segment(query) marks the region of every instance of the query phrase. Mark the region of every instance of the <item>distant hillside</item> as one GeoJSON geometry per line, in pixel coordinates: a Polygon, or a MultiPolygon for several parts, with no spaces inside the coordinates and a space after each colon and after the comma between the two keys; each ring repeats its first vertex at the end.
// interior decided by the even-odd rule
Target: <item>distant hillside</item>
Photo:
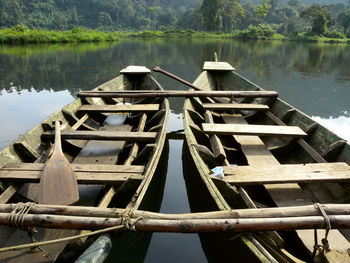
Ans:
{"type": "Polygon", "coordinates": [[[76,27],[84,27],[103,30],[145,29],[160,29],[164,27],[170,28],[175,25],[179,17],[198,4],[201,0],[103,0],[105,1],[92,0],[0,0],[0,27],[9,27],[19,24],[23,24],[32,28],[53,29],[70,29],[76,27]]]}
{"type": "MultiPolygon", "coordinates": [[[[349,4],[350,1],[348,0],[300,0],[301,4],[308,6],[314,4],[324,5],[328,5],[332,4],[339,3],[349,4]]],[[[251,2],[256,5],[261,4],[262,1],[260,0],[240,0],[240,4],[241,3],[251,2]]],[[[279,3],[284,5],[287,4],[288,0],[277,0],[279,3]]]]}

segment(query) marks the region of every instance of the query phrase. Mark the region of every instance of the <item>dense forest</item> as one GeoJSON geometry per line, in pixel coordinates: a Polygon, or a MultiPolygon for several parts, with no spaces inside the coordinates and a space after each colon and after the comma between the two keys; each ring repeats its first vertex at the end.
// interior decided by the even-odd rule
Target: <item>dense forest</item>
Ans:
{"type": "Polygon", "coordinates": [[[0,27],[10,27],[18,25],[23,25],[34,29],[57,30],[69,30],[78,27],[104,31],[161,30],[189,30],[231,33],[237,30],[243,30],[254,27],[264,27],[286,36],[292,36],[302,32],[310,32],[336,38],[350,36],[350,0],[256,0],[106,0],[102,1],[96,0],[0,0],[0,27]]]}

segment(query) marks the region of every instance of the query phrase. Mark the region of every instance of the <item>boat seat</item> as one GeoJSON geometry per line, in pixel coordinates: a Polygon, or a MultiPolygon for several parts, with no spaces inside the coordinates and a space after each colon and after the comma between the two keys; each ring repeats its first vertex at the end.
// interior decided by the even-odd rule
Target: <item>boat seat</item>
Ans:
{"type": "Polygon", "coordinates": [[[225,176],[224,180],[229,183],[235,185],[246,185],[269,184],[305,183],[326,182],[339,182],[350,181],[350,167],[347,163],[341,162],[334,163],[323,163],[299,164],[273,165],[261,166],[231,166],[223,167],[225,176]]]}
{"type": "Polygon", "coordinates": [[[243,135],[266,136],[286,136],[301,137],[305,137],[308,135],[297,126],[288,126],[266,125],[259,125],[237,124],[216,124],[202,123],[203,130],[206,134],[229,135],[243,135]]]}
{"type": "MultiPolygon", "coordinates": [[[[151,142],[155,141],[157,134],[156,132],[135,132],[113,131],[83,131],[79,130],[77,131],[64,131],[60,134],[62,139],[94,140],[115,141],[119,141],[140,142],[151,142]]],[[[54,131],[50,131],[42,134],[42,139],[53,139],[55,135],[54,131]]]]}
{"type": "Polygon", "coordinates": [[[269,110],[269,107],[267,105],[257,104],[252,104],[246,103],[248,104],[232,103],[205,103],[204,102],[203,107],[205,110],[217,110],[215,111],[222,110],[245,110],[260,111],[264,111],[269,110]]]}
{"type": "MultiPolygon", "coordinates": [[[[77,178],[79,184],[98,184],[103,185],[112,184],[119,185],[128,180],[135,180],[140,181],[144,178],[142,174],[145,167],[140,165],[106,165],[84,164],[76,164],[72,163],[71,166],[77,178]]],[[[1,168],[0,169],[0,180],[4,182],[9,182],[13,183],[17,182],[24,183],[39,183],[42,170],[44,169],[45,164],[37,163],[22,163],[20,164],[8,164],[1,168]]]]}
{"type": "Polygon", "coordinates": [[[158,111],[159,109],[159,104],[141,104],[125,105],[121,104],[123,105],[84,105],[79,108],[79,111],[86,112],[100,112],[109,113],[128,112],[141,112],[158,111]]]}

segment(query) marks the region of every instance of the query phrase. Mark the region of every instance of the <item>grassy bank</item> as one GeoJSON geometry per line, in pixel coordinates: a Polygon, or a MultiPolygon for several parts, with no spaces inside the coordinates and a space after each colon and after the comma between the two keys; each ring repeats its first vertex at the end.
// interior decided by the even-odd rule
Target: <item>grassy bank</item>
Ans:
{"type": "Polygon", "coordinates": [[[10,28],[0,29],[0,43],[7,44],[14,44],[37,43],[61,43],[84,42],[92,42],[111,41],[115,41],[119,40],[118,33],[101,32],[90,30],[86,30],[78,28],[73,29],[69,31],[55,31],[33,30],[27,28],[27,27],[21,25],[10,28]]]}
{"type": "Polygon", "coordinates": [[[172,38],[208,38],[231,39],[254,39],[258,40],[259,39],[280,40],[284,38],[282,35],[276,34],[273,30],[265,28],[251,26],[247,29],[242,31],[237,30],[232,33],[211,32],[207,32],[190,30],[182,30],[160,31],[153,31],[131,32],[121,33],[120,36],[123,37],[149,37],[172,38]]]}
{"type": "Polygon", "coordinates": [[[68,31],[54,31],[32,30],[20,25],[10,28],[0,29],[0,43],[7,44],[43,43],[64,43],[87,42],[97,42],[116,41],[122,38],[188,38],[199,39],[203,38],[210,39],[225,39],[270,40],[283,40],[298,41],[313,42],[336,43],[345,43],[350,44],[350,39],[346,38],[343,34],[336,32],[330,32],[325,36],[316,35],[311,32],[303,32],[291,37],[286,37],[279,34],[276,34],[274,30],[261,26],[250,26],[246,29],[241,31],[237,30],[232,33],[208,32],[189,30],[148,31],[134,32],[105,32],[89,30],[78,28],[68,31]]]}

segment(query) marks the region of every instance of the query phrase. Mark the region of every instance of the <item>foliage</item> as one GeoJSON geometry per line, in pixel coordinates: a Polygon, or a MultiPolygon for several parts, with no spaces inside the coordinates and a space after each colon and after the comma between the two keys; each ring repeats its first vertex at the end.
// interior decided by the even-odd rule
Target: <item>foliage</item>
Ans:
{"type": "Polygon", "coordinates": [[[117,41],[119,38],[118,34],[116,33],[99,32],[91,30],[86,30],[79,28],[75,28],[70,31],[54,31],[32,30],[22,25],[18,25],[11,28],[0,29],[0,43],[15,43],[19,44],[30,43],[53,43],[84,42],[89,42],[112,41],[117,41]]]}
{"type": "Polygon", "coordinates": [[[308,8],[301,12],[300,17],[304,18],[312,23],[312,29],[311,31],[317,34],[325,34],[330,26],[334,25],[334,21],[332,17],[331,18],[330,10],[331,6],[326,6],[312,5],[312,6],[308,8]]]}
{"type": "Polygon", "coordinates": [[[340,13],[337,19],[338,24],[342,27],[343,27],[343,32],[345,35],[347,31],[350,26],[350,9],[347,9],[340,13]]]}
{"type": "MultiPolygon", "coordinates": [[[[340,32],[349,35],[350,19],[350,5],[349,0],[318,0],[315,5],[316,0],[106,0],[102,1],[92,0],[0,0],[0,28],[11,28],[11,37],[7,36],[4,39],[4,31],[1,32],[3,41],[21,42],[97,41],[101,41],[108,38],[96,32],[130,32],[129,36],[192,37],[238,37],[269,38],[269,30],[291,37],[297,37],[303,32],[309,31],[314,34],[307,34],[305,38],[317,38],[313,35],[331,36],[339,40],[343,35],[336,32],[340,32]],[[94,36],[88,37],[82,37],[87,32],[94,36]],[[54,37],[52,30],[59,30],[54,37]],[[22,36],[17,36],[17,31],[22,32],[22,36]],[[75,33],[75,38],[67,35],[75,33]],[[41,30],[46,30],[44,34],[41,30]],[[203,30],[210,33],[201,32],[203,30]]],[[[112,35],[116,37],[121,33],[112,35]]]]}
{"type": "Polygon", "coordinates": [[[250,25],[247,29],[240,32],[238,36],[243,39],[272,39],[275,34],[274,30],[271,29],[263,26],[256,27],[252,25],[250,25]]]}
{"type": "Polygon", "coordinates": [[[262,0],[262,3],[259,5],[257,7],[255,13],[256,11],[256,15],[260,20],[262,24],[266,18],[268,13],[272,6],[272,5],[269,4],[269,0],[262,0]]]}

